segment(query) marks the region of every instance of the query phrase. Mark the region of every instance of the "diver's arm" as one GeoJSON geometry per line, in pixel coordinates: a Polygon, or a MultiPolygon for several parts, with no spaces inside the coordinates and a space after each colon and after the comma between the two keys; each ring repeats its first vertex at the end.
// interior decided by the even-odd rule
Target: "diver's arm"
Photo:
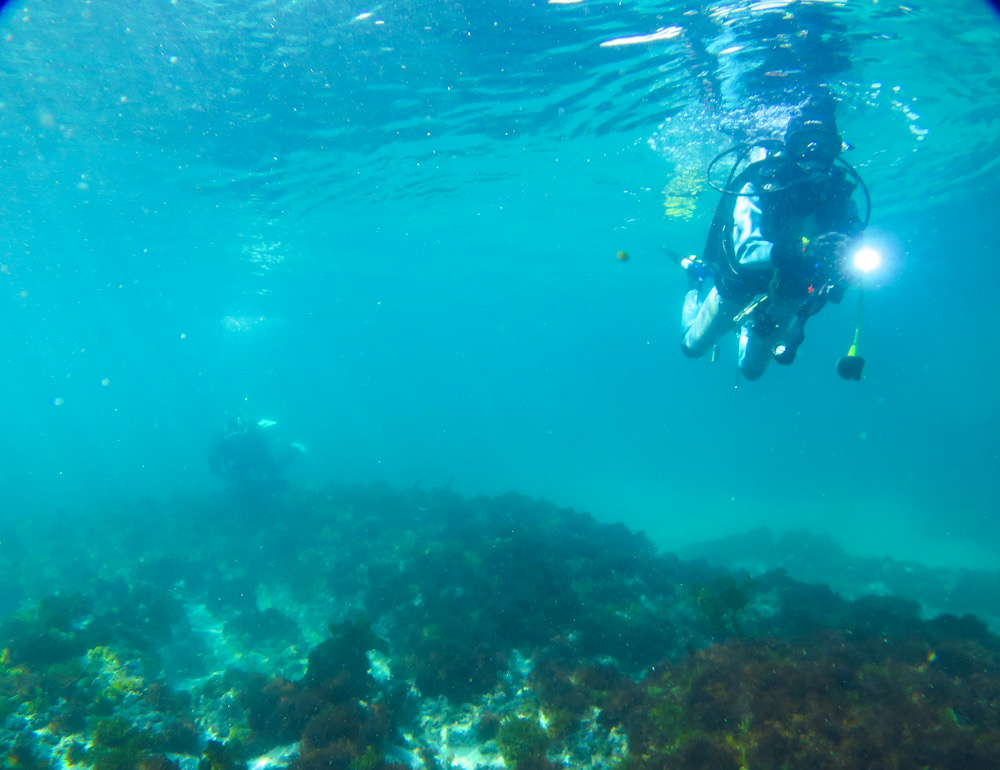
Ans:
{"type": "Polygon", "coordinates": [[[844,287],[858,283],[857,272],[851,268],[849,252],[853,250],[851,244],[856,244],[864,230],[857,203],[852,198],[848,198],[841,207],[838,215],[833,223],[835,229],[819,235],[810,242],[806,255],[811,258],[822,273],[831,287],[839,286],[844,287]]]}
{"type": "Polygon", "coordinates": [[[773,270],[772,253],[775,244],[764,237],[761,230],[762,214],[759,196],[753,194],[754,190],[753,185],[748,182],[737,197],[733,213],[733,240],[735,256],[740,265],[752,269],[773,270]]]}

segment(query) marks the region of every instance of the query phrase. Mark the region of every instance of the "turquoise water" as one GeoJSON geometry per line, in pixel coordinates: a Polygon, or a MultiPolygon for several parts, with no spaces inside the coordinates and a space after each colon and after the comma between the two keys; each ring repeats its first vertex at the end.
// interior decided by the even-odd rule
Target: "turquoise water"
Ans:
{"type": "Polygon", "coordinates": [[[335,6],[319,3],[178,3],[26,3],[5,13],[2,174],[6,427],[0,467],[11,508],[58,505],[74,511],[121,498],[218,487],[203,459],[227,409],[269,419],[310,451],[291,471],[296,480],[446,484],[467,493],[517,490],[642,528],[667,547],[764,523],[830,532],[867,553],[994,565],[998,502],[996,363],[990,288],[998,283],[989,222],[997,194],[998,21],[989,6],[803,3],[708,5],[696,16],[668,3],[335,6]],[[817,316],[797,364],[735,389],[731,353],[714,365],[684,360],[676,350],[684,278],[659,249],[699,250],[717,195],[700,183],[701,168],[728,141],[716,128],[728,116],[822,81],[839,96],[839,123],[874,197],[871,230],[884,242],[889,262],[870,292],[861,346],[869,364],[862,384],[840,382],[832,368],[852,340],[857,294],[817,316]],[[664,216],[664,189],[672,183],[696,197],[690,218],[664,216]],[[600,44],[678,26],[672,39],[617,46],[600,44]],[[813,37],[782,58],[782,43],[815,26],[813,37]]]}
{"type": "Polygon", "coordinates": [[[468,494],[520,491],[644,530],[666,548],[769,524],[831,534],[859,553],[994,567],[1000,471],[992,288],[998,281],[991,220],[998,194],[1000,23],[987,4],[748,3],[690,8],[668,3],[387,4],[151,2],[83,4],[53,0],[8,7],[3,19],[0,200],[5,226],[2,264],[5,428],[0,460],[8,517],[36,508],[63,509],[69,517],[121,500],[220,489],[204,460],[228,410],[277,421],[274,441],[300,441],[309,451],[288,472],[295,483],[381,481],[451,487],[468,494]],[[750,105],[776,103],[821,82],[837,94],[840,128],[874,198],[871,230],[884,245],[888,263],[870,288],[860,349],[868,361],[864,382],[843,383],[833,369],[852,339],[858,292],[816,317],[796,365],[734,389],[734,352],[724,347],[720,363],[685,360],[677,351],[684,278],[660,249],[699,250],[717,197],[700,183],[703,166],[728,140],[718,126],[750,105]],[[664,189],[672,184],[695,195],[689,218],[664,215],[664,189]],[[669,39],[601,46],[677,26],[669,39]]]}
{"type": "Polygon", "coordinates": [[[980,0],[912,5],[878,2],[403,2],[375,5],[317,0],[30,0],[0,5],[0,340],[6,365],[0,383],[0,766],[113,770],[500,768],[609,770],[905,767],[994,768],[1000,764],[996,671],[1000,670],[1000,473],[995,232],[1000,190],[1000,15],[980,0]],[[855,337],[859,290],[812,319],[796,362],[752,382],[737,379],[735,340],[724,340],[717,363],[680,354],[680,308],[688,280],[664,252],[699,252],[719,197],[705,182],[705,167],[734,140],[783,121],[789,106],[822,89],[836,97],[840,130],[873,198],[868,236],[885,260],[865,285],[861,382],[841,381],[835,367],[855,337]],[[299,446],[281,480],[232,486],[209,470],[209,456],[233,414],[258,422],[275,458],[299,446]]]}

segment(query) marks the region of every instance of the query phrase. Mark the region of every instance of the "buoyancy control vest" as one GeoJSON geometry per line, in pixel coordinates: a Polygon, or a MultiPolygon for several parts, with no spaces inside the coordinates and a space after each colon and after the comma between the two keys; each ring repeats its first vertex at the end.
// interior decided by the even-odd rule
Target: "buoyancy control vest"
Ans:
{"type": "Polygon", "coordinates": [[[861,232],[866,224],[858,216],[851,199],[861,180],[851,167],[844,165],[834,166],[830,171],[811,174],[801,169],[792,161],[781,156],[772,156],[749,164],[744,170],[730,179],[723,191],[708,233],[703,259],[713,269],[716,285],[724,298],[744,303],[767,289],[773,277],[767,271],[749,270],[739,262],[734,245],[734,213],[738,198],[747,194],[760,200],[762,236],[774,244],[772,259],[776,270],[785,272],[787,278],[794,278],[801,255],[801,222],[814,217],[813,228],[818,232],[836,231],[851,235],[861,232]]]}

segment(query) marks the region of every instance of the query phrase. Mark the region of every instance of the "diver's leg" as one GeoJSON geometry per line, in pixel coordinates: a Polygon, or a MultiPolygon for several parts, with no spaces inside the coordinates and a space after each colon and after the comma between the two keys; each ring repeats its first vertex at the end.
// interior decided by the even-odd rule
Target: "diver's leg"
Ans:
{"type": "Polygon", "coordinates": [[[762,335],[759,331],[744,325],[740,330],[739,351],[739,369],[748,380],[757,380],[763,375],[772,358],[772,354],[768,336],[762,335]]]}
{"type": "Polygon", "coordinates": [[[703,304],[699,289],[693,288],[686,293],[682,309],[682,328],[686,330],[691,326],[698,314],[703,304]]]}
{"type": "Polygon", "coordinates": [[[727,309],[725,301],[720,297],[717,288],[713,287],[703,302],[698,304],[696,290],[688,291],[682,313],[682,322],[685,328],[681,344],[682,350],[686,356],[693,358],[700,357],[710,350],[722,334],[732,326],[731,314],[727,309]]]}
{"type": "Polygon", "coordinates": [[[779,301],[771,304],[763,315],[755,318],[755,323],[743,326],[740,334],[739,357],[740,370],[747,379],[755,380],[761,377],[774,356],[774,346],[783,340],[795,316],[797,304],[786,301],[779,301]]]}
{"type": "Polygon", "coordinates": [[[801,315],[795,318],[785,331],[780,340],[776,342],[772,348],[772,352],[776,362],[783,365],[789,365],[794,362],[799,345],[804,341],[804,325],[809,316],[801,315]]]}
{"type": "Polygon", "coordinates": [[[813,299],[802,304],[796,309],[794,317],[788,325],[781,340],[777,342],[773,350],[775,359],[778,363],[786,365],[793,363],[799,347],[805,338],[804,331],[805,325],[809,318],[817,313],[824,307],[828,300],[824,297],[819,299],[813,299]]]}

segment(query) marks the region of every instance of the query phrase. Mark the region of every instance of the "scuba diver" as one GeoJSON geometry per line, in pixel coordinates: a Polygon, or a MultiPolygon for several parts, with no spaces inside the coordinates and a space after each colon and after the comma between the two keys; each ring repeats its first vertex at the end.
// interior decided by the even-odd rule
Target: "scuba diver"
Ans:
{"type": "Polygon", "coordinates": [[[273,455],[263,428],[275,424],[267,419],[256,423],[239,416],[230,415],[227,419],[225,431],[211,451],[208,460],[210,470],[225,479],[233,489],[245,492],[273,492],[283,484],[281,476],[297,455],[306,451],[302,444],[294,443],[278,459],[273,455]]]}
{"type": "MultiPolygon", "coordinates": [[[[803,103],[790,118],[781,140],[760,140],[725,150],[708,165],[709,183],[722,193],[702,258],[688,257],[680,260],[691,282],[682,308],[682,352],[693,359],[712,351],[715,359],[717,341],[726,332],[739,326],[739,369],[750,381],[761,377],[772,359],[781,364],[791,364],[804,337],[805,322],[829,302],[839,303],[851,279],[846,252],[848,245],[864,231],[871,210],[868,192],[857,172],[839,157],[844,145],[836,126],[831,98],[803,103]],[[717,161],[730,155],[737,156],[726,184],[720,187],[710,181],[717,161]],[[868,209],[862,220],[852,196],[858,186],[863,191],[868,209]]],[[[852,363],[859,379],[863,358],[852,363]]]]}

